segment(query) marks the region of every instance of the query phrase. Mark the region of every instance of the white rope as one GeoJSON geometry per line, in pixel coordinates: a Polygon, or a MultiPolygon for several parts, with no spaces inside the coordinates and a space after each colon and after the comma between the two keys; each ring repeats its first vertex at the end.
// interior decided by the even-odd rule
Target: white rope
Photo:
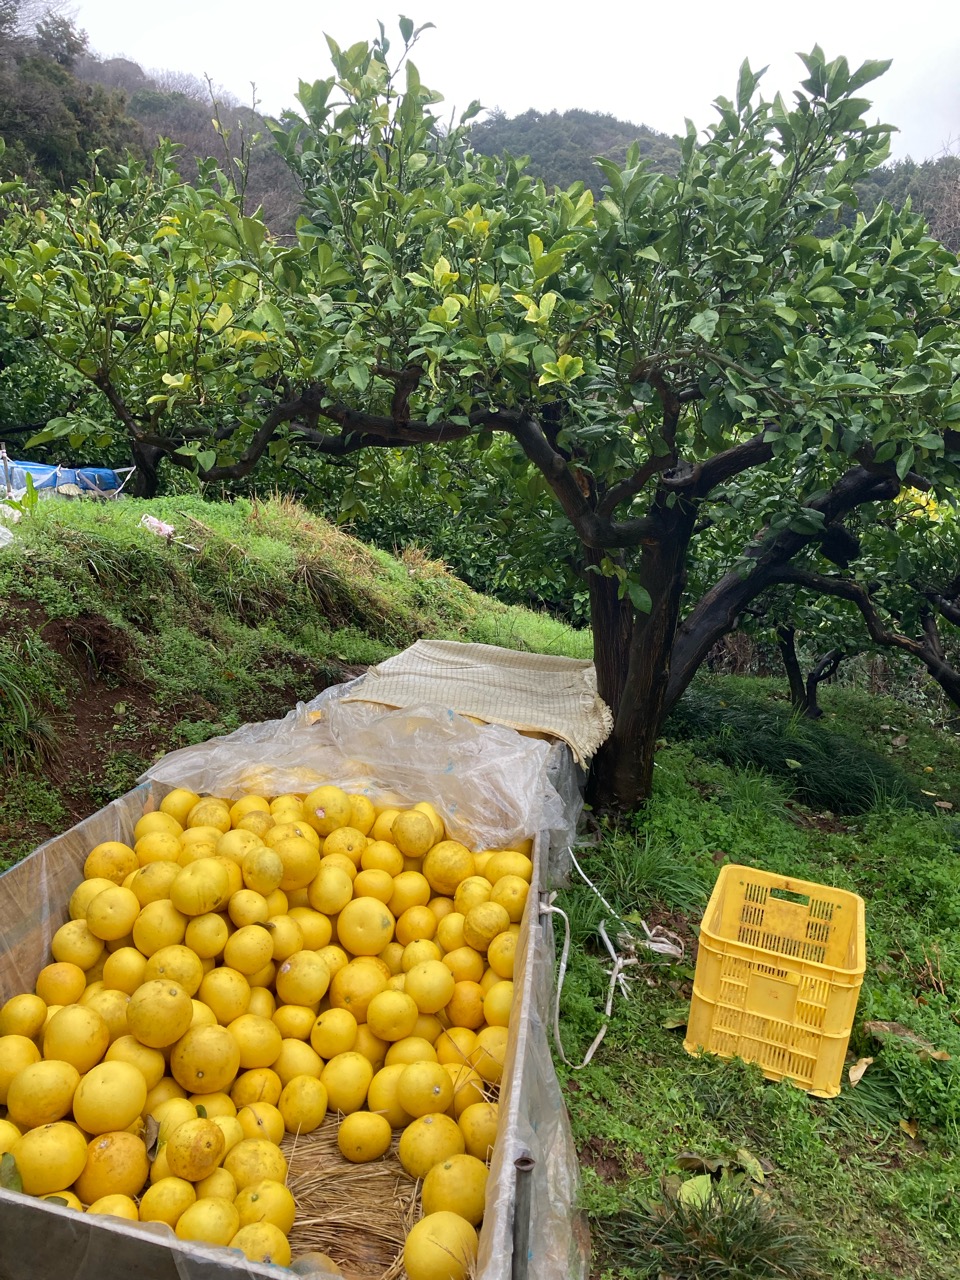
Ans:
{"type": "Polygon", "coordinates": [[[643,920],[639,921],[646,935],[644,940],[635,939],[628,925],[611,906],[586,874],[573,853],[572,847],[567,849],[572,863],[583,880],[614,919],[623,926],[623,932],[617,934],[617,949],[611,941],[606,928],[606,919],[600,922],[598,932],[612,960],[612,968],[604,971],[610,978],[601,1027],[579,1065],[567,1059],[560,1033],[560,1005],[571,945],[570,923],[566,912],[555,904],[556,891],[552,891],[541,904],[541,915],[560,915],[564,923],[564,938],[558,970],[553,1022],[554,1041],[562,1061],[572,1070],[579,1071],[589,1064],[604,1038],[612,1015],[613,999],[618,986],[624,998],[629,998],[628,979],[623,970],[641,963],[635,951],[640,947],[681,960],[684,953],[683,941],[676,935],[657,925],[652,931],[643,920]]]}

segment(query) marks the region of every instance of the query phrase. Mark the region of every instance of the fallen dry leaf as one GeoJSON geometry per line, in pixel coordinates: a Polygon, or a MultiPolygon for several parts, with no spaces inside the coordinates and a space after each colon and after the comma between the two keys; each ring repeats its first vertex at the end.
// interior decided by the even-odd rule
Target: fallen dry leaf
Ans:
{"type": "Polygon", "coordinates": [[[854,1064],[849,1068],[849,1083],[854,1087],[859,1083],[869,1066],[874,1062],[874,1058],[870,1057],[862,1057],[854,1064]]]}
{"type": "Polygon", "coordinates": [[[916,1139],[918,1134],[918,1123],[914,1120],[907,1120],[901,1119],[899,1122],[899,1128],[913,1139],[916,1139]]]}
{"type": "Polygon", "coordinates": [[[892,739],[891,740],[891,744],[895,747],[902,747],[906,745],[908,741],[908,736],[905,734],[900,734],[892,739]]]}
{"type": "Polygon", "coordinates": [[[952,810],[954,806],[951,802],[942,800],[934,800],[934,806],[944,810],[952,810]]]}

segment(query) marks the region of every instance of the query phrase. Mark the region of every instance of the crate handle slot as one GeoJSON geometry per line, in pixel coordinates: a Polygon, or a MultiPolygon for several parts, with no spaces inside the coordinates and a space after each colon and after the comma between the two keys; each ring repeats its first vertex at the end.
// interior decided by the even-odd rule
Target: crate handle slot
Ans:
{"type": "Polygon", "coordinates": [[[773,888],[769,890],[769,898],[787,901],[806,907],[810,905],[811,897],[790,890],[779,888],[773,888]]]}

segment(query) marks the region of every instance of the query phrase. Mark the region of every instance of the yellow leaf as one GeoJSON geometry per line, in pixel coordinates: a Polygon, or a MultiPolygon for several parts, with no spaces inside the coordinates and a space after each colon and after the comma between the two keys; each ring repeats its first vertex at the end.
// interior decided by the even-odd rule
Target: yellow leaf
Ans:
{"type": "Polygon", "coordinates": [[[899,1128],[913,1139],[916,1139],[918,1134],[918,1123],[914,1120],[907,1120],[901,1119],[899,1122],[899,1128]]]}
{"type": "Polygon", "coordinates": [[[874,1062],[874,1058],[870,1057],[863,1057],[850,1067],[849,1072],[849,1081],[851,1085],[855,1087],[862,1078],[869,1066],[874,1062]]]}

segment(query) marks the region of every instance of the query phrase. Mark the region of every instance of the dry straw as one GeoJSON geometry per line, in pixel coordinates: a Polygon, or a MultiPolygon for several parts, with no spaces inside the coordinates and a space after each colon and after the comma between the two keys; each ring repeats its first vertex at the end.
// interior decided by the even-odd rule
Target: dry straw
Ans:
{"type": "Polygon", "coordinates": [[[382,1160],[357,1165],[344,1160],[337,1145],[337,1126],[332,1117],[310,1135],[285,1138],[282,1148],[289,1165],[287,1182],[297,1204],[297,1216],[289,1238],[294,1259],[305,1252],[320,1251],[335,1259],[349,1280],[397,1280],[404,1275],[402,1254],[405,1238],[419,1215],[418,1184],[405,1173],[393,1148],[382,1160]]]}

